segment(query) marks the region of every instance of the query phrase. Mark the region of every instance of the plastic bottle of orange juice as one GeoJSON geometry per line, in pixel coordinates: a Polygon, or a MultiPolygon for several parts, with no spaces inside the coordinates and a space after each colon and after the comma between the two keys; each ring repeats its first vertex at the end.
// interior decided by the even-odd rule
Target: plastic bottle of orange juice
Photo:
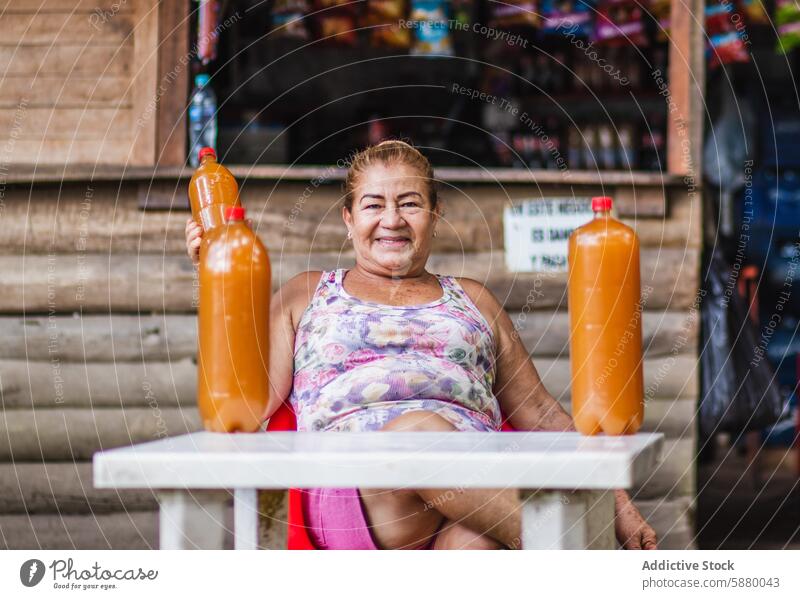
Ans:
{"type": "Polygon", "coordinates": [[[586,436],[602,432],[610,435],[634,434],[639,428],[644,417],[640,288],[639,244],[636,233],[628,226],[611,217],[612,199],[608,197],[592,198],[593,220],[575,230],[569,238],[568,253],[568,300],[570,327],[571,395],[573,418],[577,429],[586,436]]]}
{"type": "Polygon", "coordinates": [[[253,432],[258,430],[269,397],[268,374],[269,352],[268,321],[271,279],[271,269],[267,251],[258,237],[244,222],[245,210],[241,207],[229,207],[226,211],[226,224],[211,229],[204,238],[205,249],[200,258],[200,300],[198,312],[199,347],[198,356],[198,403],[205,430],[220,432],[253,432]]]}
{"type": "Polygon", "coordinates": [[[189,185],[189,194],[193,220],[201,224],[205,232],[224,224],[225,209],[230,206],[241,206],[238,191],[238,185],[232,173],[226,168],[218,163],[215,151],[209,147],[202,147],[198,153],[200,164],[193,175],[189,185]]]}

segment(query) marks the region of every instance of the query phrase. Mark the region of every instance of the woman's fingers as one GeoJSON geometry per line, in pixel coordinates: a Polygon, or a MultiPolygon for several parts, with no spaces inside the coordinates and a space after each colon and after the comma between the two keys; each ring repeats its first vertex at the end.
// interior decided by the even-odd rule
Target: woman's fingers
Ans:
{"type": "Polygon", "coordinates": [[[201,243],[201,239],[203,234],[203,230],[201,226],[190,218],[187,222],[185,230],[186,236],[187,253],[196,265],[199,261],[199,248],[201,243]]]}

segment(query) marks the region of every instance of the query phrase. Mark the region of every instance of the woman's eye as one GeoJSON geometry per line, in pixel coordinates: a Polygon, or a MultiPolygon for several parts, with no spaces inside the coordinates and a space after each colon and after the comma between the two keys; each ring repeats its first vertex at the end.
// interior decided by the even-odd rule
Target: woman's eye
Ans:
{"type": "Polygon", "coordinates": [[[371,204],[366,206],[365,205],[365,209],[373,209],[380,208],[380,205],[376,204],[371,204]]]}
{"type": "Polygon", "coordinates": [[[410,208],[417,208],[418,206],[418,204],[414,202],[408,202],[401,204],[401,207],[410,208]]]}

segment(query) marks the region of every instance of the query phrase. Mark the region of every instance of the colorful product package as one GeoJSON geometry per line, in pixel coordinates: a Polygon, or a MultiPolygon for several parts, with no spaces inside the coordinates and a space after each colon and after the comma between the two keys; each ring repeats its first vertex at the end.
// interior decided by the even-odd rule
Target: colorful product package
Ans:
{"type": "Polygon", "coordinates": [[[309,6],[306,0],[276,0],[273,6],[272,15],[272,27],[276,36],[281,37],[305,40],[309,38],[309,34],[306,20],[306,16],[309,12],[309,6]]]}
{"type": "Polygon", "coordinates": [[[355,6],[350,0],[315,0],[315,6],[314,21],[317,34],[319,38],[339,45],[354,46],[357,42],[357,34],[355,6]]]}
{"type": "Polygon", "coordinates": [[[660,42],[666,42],[669,38],[670,20],[671,6],[672,0],[650,0],[649,10],[651,15],[657,24],[656,40],[660,42]]]}
{"type": "Polygon", "coordinates": [[[411,28],[402,24],[406,19],[407,4],[405,0],[367,0],[365,13],[361,21],[362,26],[370,28],[370,35],[372,46],[397,49],[408,49],[411,44],[411,28]]]}
{"type": "Polygon", "coordinates": [[[412,54],[423,55],[452,55],[452,41],[449,29],[448,12],[448,3],[444,0],[412,0],[411,7],[411,21],[415,23],[415,39],[412,48],[412,54]]]}
{"type": "Polygon", "coordinates": [[[794,48],[800,45],[800,5],[796,2],[792,0],[776,0],[775,19],[778,35],[777,48],[777,52],[785,54],[794,48]]]}
{"type": "Polygon", "coordinates": [[[714,2],[707,5],[705,9],[705,21],[706,31],[709,40],[707,46],[707,57],[709,68],[714,68],[724,64],[730,64],[738,62],[748,62],[750,58],[749,53],[742,38],[742,34],[737,30],[736,23],[742,23],[741,17],[730,2],[714,2]]]}
{"type": "Polygon", "coordinates": [[[594,14],[595,0],[542,0],[541,11],[543,17],[540,29],[546,34],[557,33],[567,33],[583,38],[591,36],[594,26],[594,14]]]}
{"type": "Polygon", "coordinates": [[[218,30],[220,6],[218,0],[199,0],[198,17],[198,49],[197,51],[198,59],[205,65],[216,59],[219,34],[218,30]]]}
{"type": "Polygon", "coordinates": [[[501,3],[492,3],[491,8],[491,15],[490,26],[498,28],[527,27],[538,27],[540,20],[537,2],[528,0],[505,0],[501,3]]]}
{"type": "Polygon", "coordinates": [[[648,45],[642,9],[637,0],[601,0],[598,4],[594,38],[599,43],[610,46],[633,46],[642,47],[648,45]]]}
{"type": "Polygon", "coordinates": [[[755,25],[765,25],[770,24],[770,20],[769,15],[764,5],[763,0],[739,0],[739,9],[748,24],[755,25]]]}

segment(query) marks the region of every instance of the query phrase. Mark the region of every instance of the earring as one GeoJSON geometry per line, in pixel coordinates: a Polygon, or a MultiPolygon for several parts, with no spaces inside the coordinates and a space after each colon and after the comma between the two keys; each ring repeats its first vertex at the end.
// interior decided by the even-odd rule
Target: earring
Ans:
{"type": "Polygon", "coordinates": [[[348,230],[347,237],[348,240],[351,240],[352,238],[352,231],[350,230],[348,230]]]}
{"type": "Polygon", "coordinates": [[[438,235],[438,230],[434,229],[433,236],[433,237],[437,237],[438,235]]]}

